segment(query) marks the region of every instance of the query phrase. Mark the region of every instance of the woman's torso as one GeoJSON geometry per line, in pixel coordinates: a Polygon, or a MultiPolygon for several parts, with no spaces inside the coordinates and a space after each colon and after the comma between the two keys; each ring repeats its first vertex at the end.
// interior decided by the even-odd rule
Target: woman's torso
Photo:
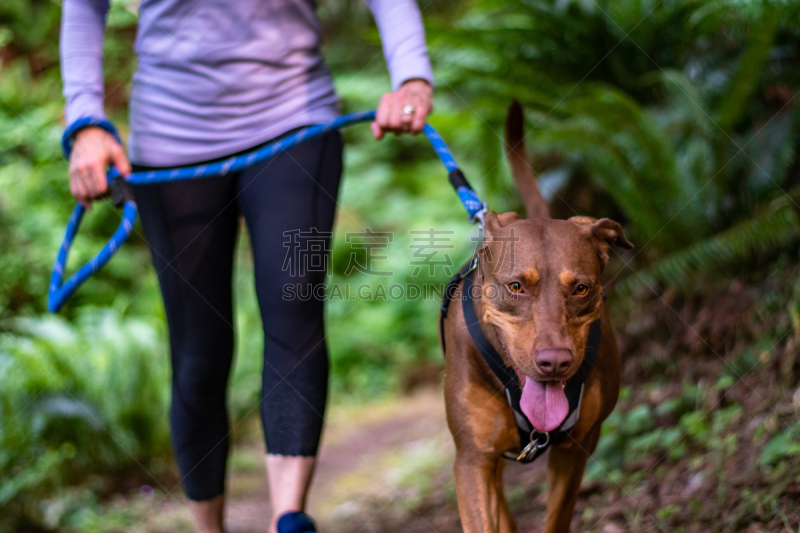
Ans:
{"type": "Polygon", "coordinates": [[[141,5],[136,48],[139,64],[133,79],[130,108],[131,115],[130,156],[133,162],[145,165],[162,166],[185,164],[222,156],[253,146],[298,126],[329,120],[337,115],[337,99],[330,74],[321,55],[321,30],[314,1],[308,0],[144,0],[141,5]]]}

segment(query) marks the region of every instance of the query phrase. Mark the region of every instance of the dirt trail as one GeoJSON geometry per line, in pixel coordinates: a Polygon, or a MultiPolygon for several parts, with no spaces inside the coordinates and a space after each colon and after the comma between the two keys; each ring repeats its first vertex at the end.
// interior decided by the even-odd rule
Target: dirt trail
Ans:
{"type": "MultiPolygon", "coordinates": [[[[309,501],[309,511],[324,533],[460,533],[452,468],[454,448],[446,423],[442,390],[438,388],[428,388],[406,396],[365,405],[333,407],[329,414],[317,470],[309,501]]],[[[229,464],[228,493],[226,523],[229,533],[266,533],[271,515],[263,457],[263,444],[256,430],[253,435],[234,447],[229,464]]],[[[541,459],[531,466],[507,463],[505,475],[508,499],[511,504],[527,502],[526,507],[534,513],[518,517],[519,531],[539,531],[544,505],[543,494],[546,459],[541,459]]],[[[194,532],[184,496],[163,497],[139,507],[143,516],[135,527],[125,530],[139,533],[194,532]]],[[[125,505],[132,507],[137,505],[129,500],[125,505]]]]}
{"type": "MultiPolygon", "coordinates": [[[[437,469],[453,459],[453,446],[447,429],[441,390],[426,389],[411,396],[367,406],[332,409],[325,432],[317,471],[309,502],[309,512],[317,520],[323,531],[338,531],[355,517],[364,518],[365,525],[381,518],[374,508],[376,504],[415,499],[415,487],[425,484],[426,471],[437,469]],[[373,517],[361,517],[366,513],[373,513],[373,517]]],[[[261,454],[263,447],[253,440],[234,449],[229,487],[229,500],[226,523],[231,533],[264,533],[271,514],[261,454]]]]}

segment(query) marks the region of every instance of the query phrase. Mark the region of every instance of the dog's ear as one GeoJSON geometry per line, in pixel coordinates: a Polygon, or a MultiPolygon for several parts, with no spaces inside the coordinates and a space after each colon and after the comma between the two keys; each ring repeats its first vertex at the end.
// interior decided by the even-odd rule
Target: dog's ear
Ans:
{"type": "Polygon", "coordinates": [[[521,219],[516,213],[512,212],[501,213],[499,214],[493,211],[488,211],[484,217],[484,229],[483,242],[479,251],[484,255],[484,261],[492,262],[491,255],[488,253],[490,244],[496,240],[503,241],[510,237],[510,231],[502,229],[521,219]]]}
{"type": "Polygon", "coordinates": [[[493,211],[488,211],[485,215],[484,219],[485,223],[484,230],[484,247],[488,245],[495,237],[499,237],[508,233],[508,231],[503,231],[503,228],[514,222],[520,220],[519,216],[516,212],[497,213],[493,211]]]}
{"type": "Polygon", "coordinates": [[[610,246],[614,245],[633,250],[634,246],[626,237],[622,226],[617,222],[607,218],[598,220],[591,217],[577,216],[567,220],[578,225],[590,238],[601,261],[604,267],[606,265],[609,257],[608,252],[610,246]]]}
{"type": "Polygon", "coordinates": [[[496,234],[504,227],[521,219],[518,214],[514,212],[508,212],[499,214],[493,211],[488,211],[485,215],[484,219],[485,221],[485,233],[488,235],[493,232],[496,234]]]}

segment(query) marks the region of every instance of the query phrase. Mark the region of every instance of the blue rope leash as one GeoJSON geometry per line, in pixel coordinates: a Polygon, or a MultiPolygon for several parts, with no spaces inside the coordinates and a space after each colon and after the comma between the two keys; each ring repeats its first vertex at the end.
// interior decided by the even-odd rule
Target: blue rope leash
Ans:
{"type": "MultiPolygon", "coordinates": [[[[116,204],[123,206],[122,220],[109,241],[90,261],[64,282],[63,278],[69,252],[81,222],[85,210],[80,204],[76,205],[69,222],[53,268],[48,296],[48,307],[51,312],[58,312],[82,284],[109,261],[131,234],[138,213],[136,204],[126,184],[149,184],[217,176],[239,171],[251,165],[268,159],[302,142],[349,125],[374,120],[375,111],[364,111],[341,116],[327,123],[310,126],[280,140],[250,153],[234,157],[215,163],[175,169],[132,173],[126,178],[121,177],[115,167],[110,168],[106,175],[116,204]]],[[[426,124],[423,131],[449,173],[448,177],[469,216],[470,222],[482,222],[486,207],[470,186],[445,143],[433,127],[426,124]]],[[[108,121],[91,117],[77,120],[67,128],[62,139],[65,156],[69,159],[74,135],[82,129],[92,126],[101,127],[113,135],[122,144],[116,128],[108,121]]]]}

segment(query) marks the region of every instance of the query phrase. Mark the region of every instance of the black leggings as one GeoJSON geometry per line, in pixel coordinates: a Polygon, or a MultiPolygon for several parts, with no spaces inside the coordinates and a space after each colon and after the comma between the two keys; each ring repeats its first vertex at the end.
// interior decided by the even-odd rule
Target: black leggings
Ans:
{"type": "MultiPolygon", "coordinates": [[[[315,232],[315,242],[324,246],[309,246],[310,253],[327,254],[342,168],[342,143],[338,131],[301,144],[265,162],[226,176],[133,187],[162,291],[170,337],[172,370],[171,438],[188,497],[198,502],[224,493],[226,461],[229,445],[229,425],[226,406],[226,392],[234,345],[232,280],[234,254],[241,213],[247,225],[253,250],[256,288],[265,338],[261,414],[267,449],[273,455],[316,456],[322,426],[328,385],[328,356],[324,337],[323,302],[317,298],[284,300],[283,284],[321,284],[324,280],[324,269],[293,266],[290,260],[319,265],[321,259],[304,257],[302,246],[297,257],[287,257],[287,244],[299,232],[315,232]]],[[[135,172],[149,169],[141,166],[134,166],[135,172]]]]}

